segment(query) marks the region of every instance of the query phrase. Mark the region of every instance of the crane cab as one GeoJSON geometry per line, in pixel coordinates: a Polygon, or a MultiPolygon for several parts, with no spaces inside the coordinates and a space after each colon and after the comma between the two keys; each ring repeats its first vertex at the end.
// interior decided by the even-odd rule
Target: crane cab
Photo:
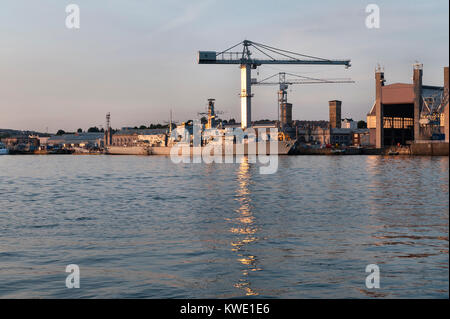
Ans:
{"type": "Polygon", "coordinates": [[[215,64],[216,62],[216,52],[214,51],[199,51],[198,54],[198,63],[201,64],[215,64]]]}

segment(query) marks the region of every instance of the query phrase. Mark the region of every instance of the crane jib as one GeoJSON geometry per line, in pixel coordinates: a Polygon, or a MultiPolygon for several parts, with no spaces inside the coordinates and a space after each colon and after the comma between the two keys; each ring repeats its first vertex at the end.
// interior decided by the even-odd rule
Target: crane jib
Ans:
{"type": "Polygon", "coordinates": [[[244,64],[255,65],[259,66],[263,64],[280,64],[297,65],[301,64],[306,65],[341,65],[350,66],[351,60],[296,60],[280,59],[276,60],[262,59],[227,59],[217,58],[216,53],[211,51],[199,51],[198,56],[198,64],[235,64],[240,65],[244,64]]]}

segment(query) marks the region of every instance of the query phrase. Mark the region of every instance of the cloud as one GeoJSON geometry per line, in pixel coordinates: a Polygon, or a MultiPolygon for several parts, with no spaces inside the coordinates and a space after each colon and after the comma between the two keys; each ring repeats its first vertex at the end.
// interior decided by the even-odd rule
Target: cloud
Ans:
{"type": "Polygon", "coordinates": [[[182,13],[178,16],[166,22],[157,28],[154,32],[154,34],[158,34],[170,31],[179,28],[196,20],[205,12],[207,8],[211,6],[216,0],[204,0],[198,2],[189,4],[182,13]]]}

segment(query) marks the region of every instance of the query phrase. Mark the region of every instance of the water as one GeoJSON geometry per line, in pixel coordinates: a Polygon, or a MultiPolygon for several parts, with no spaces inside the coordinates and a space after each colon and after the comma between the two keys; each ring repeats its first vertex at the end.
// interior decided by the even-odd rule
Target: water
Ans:
{"type": "Polygon", "coordinates": [[[448,212],[449,162],[447,157],[309,156],[280,157],[278,173],[271,175],[259,175],[258,164],[173,164],[167,157],[97,156],[1,156],[0,161],[0,298],[118,298],[221,298],[254,296],[266,298],[412,298],[449,298],[448,212]],[[380,266],[381,289],[367,289],[365,268],[369,263],[380,266]],[[81,289],[67,289],[65,267],[69,264],[80,265],[81,289]]]}

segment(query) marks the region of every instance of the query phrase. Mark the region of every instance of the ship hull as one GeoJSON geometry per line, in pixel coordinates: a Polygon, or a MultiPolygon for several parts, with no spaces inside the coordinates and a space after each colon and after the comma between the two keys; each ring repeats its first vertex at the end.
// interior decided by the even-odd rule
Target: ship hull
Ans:
{"type": "Polygon", "coordinates": [[[105,154],[112,155],[149,155],[147,147],[139,146],[132,146],[128,147],[122,146],[108,146],[105,150],[105,154]]]}
{"type": "Polygon", "coordinates": [[[193,155],[208,154],[208,149],[211,156],[217,155],[222,156],[245,155],[287,155],[292,152],[295,143],[292,141],[281,141],[277,143],[277,148],[273,149],[269,142],[259,143],[240,144],[224,145],[209,145],[201,147],[183,146],[155,147],[149,147],[148,151],[148,155],[188,155],[192,156],[193,155]]]}
{"type": "Polygon", "coordinates": [[[292,152],[295,143],[292,141],[279,141],[275,147],[268,142],[241,144],[228,144],[230,145],[220,144],[216,145],[210,144],[200,147],[185,146],[179,145],[165,147],[135,146],[128,147],[120,146],[108,146],[105,150],[105,154],[114,155],[160,155],[167,156],[174,155],[185,156],[190,155],[190,156],[203,154],[213,156],[256,155],[287,155],[292,152]]]}

